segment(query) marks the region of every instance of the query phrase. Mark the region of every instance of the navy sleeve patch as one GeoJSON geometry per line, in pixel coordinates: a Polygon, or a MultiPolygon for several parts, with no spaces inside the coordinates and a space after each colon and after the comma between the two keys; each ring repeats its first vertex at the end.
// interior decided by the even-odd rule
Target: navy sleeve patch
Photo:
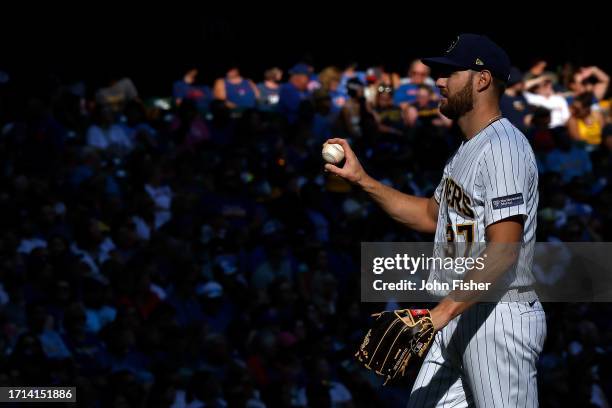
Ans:
{"type": "Polygon", "coordinates": [[[519,205],[524,204],[523,197],[521,193],[505,196],[492,199],[492,203],[493,209],[497,210],[505,208],[519,205]]]}

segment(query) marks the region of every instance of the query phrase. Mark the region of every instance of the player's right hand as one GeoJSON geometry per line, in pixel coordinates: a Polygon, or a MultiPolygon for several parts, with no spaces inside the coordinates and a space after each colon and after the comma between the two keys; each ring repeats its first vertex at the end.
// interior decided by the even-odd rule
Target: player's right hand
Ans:
{"type": "Polygon", "coordinates": [[[333,138],[326,141],[325,143],[330,143],[339,144],[343,147],[345,157],[344,164],[341,168],[337,166],[329,163],[324,166],[326,170],[345,179],[351,183],[358,184],[368,176],[347,141],[345,139],[337,138],[333,138]]]}

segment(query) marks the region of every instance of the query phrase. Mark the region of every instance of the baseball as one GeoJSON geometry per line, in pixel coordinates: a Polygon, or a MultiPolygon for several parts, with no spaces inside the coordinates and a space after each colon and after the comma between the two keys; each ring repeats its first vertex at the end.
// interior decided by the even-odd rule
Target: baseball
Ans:
{"type": "Polygon", "coordinates": [[[339,144],[326,143],[323,147],[322,154],[323,159],[327,162],[332,164],[336,164],[344,159],[344,151],[341,145],[339,144]]]}

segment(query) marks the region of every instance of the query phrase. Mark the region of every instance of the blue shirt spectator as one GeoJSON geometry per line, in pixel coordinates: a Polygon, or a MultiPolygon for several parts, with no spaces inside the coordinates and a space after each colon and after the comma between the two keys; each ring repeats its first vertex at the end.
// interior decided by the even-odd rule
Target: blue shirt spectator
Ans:
{"type": "Polygon", "coordinates": [[[212,91],[208,86],[197,84],[196,79],[198,73],[198,69],[191,69],[185,74],[184,78],[175,82],[173,86],[173,96],[176,104],[179,105],[185,99],[189,99],[194,101],[199,110],[203,111],[207,110],[212,98],[212,91]]]}
{"type": "Polygon", "coordinates": [[[419,87],[418,84],[407,83],[400,86],[394,93],[393,99],[396,106],[398,106],[403,103],[413,103],[416,99],[419,87]]]}
{"type": "Polygon", "coordinates": [[[515,126],[520,129],[523,133],[527,133],[527,127],[530,122],[530,111],[528,102],[523,93],[524,85],[522,79],[523,75],[517,67],[512,67],[510,71],[510,76],[505,93],[502,96],[500,100],[500,108],[503,115],[505,117],[515,126]]]}
{"type": "Polygon", "coordinates": [[[348,92],[347,87],[348,81],[355,78],[359,80],[359,82],[363,83],[367,83],[367,77],[366,72],[357,70],[357,64],[353,63],[349,64],[342,74],[337,90],[348,97],[348,92]]]}
{"type": "Polygon", "coordinates": [[[545,164],[545,170],[551,172],[555,172],[561,175],[562,182],[566,183],[570,182],[573,178],[578,177],[586,176],[590,174],[592,170],[592,164],[588,153],[583,149],[572,143],[565,132],[560,132],[555,135],[556,148],[546,155],[545,164]]]}
{"type": "Polygon", "coordinates": [[[225,78],[217,79],[214,86],[213,93],[214,98],[220,100],[225,101],[227,106],[232,109],[242,110],[256,107],[259,91],[254,83],[250,80],[242,77],[238,69],[234,67],[228,71],[225,78]]]}
{"type": "Polygon", "coordinates": [[[432,78],[430,78],[430,68],[428,67],[419,60],[415,60],[411,62],[408,71],[408,76],[405,78],[401,78],[400,85],[394,92],[394,104],[398,106],[402,104],[409,104],[414,102],[417,97],[419,86],[424,84],[430,86],[436,94],[439,92],[432,78]]]}
{"type": "Polygon", "coordinates": [[[279,84],[282,78],[282,71],[278,68],[274,67],[265,71],[264,76],[264,81],[257,86],[259,93],[259,109],[268,112],[276,110],[279,100],[280,85],[279,84]]]}
{"type": "Polygon", "coordinates": [[[525,121],[530,112],[528,102],[521,92],[520,94],[512,95],[507,93],[502,96],[500,103],[500,108],[503,115],[505,117],[515,126],[525,132],[526,128],[526,124],[525,121]]]}
{"type": "Polygon", "coordinates": [[[309,96],[307,89],[309,80],[310,70],[308,66],[304,64],[297,64],[289,71],[291,76],[288,83],[282,84],[279,95],[279,112],[283,114],[287,119],[289,123],[294,123],[297,119],[301,103],[309,96]]]}
{"type": "Polygon", "coordinates": [[[237,108],[241,109],[254,108],[256,105],[256,94],[248,80],[244,79],[237,83],[230,82],[230,80],[224,79],[227,98],[228,101],[236,105],[237,108]]]}

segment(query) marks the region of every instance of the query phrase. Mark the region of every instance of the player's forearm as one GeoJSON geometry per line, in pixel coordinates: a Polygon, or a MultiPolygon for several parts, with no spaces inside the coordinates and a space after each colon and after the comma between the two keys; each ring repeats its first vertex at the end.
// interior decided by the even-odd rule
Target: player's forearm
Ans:
{"type": "Polygon", "coordinates": [[[414,196],[406,194],[385,185],[369,176],[365,175],[358,183],[361,188],[368,193],[377,204],[388,214],[395,220],[418,232],[430,233],[434,233],[436,228],[437,220],[432,217],[428,208],[429,200],[428,198],[414,196]]]}
{"type": "Polygon", "coordinates": [[[442,316],[442,319],[449,321],[460,315],[480,300],[485,293],[490,293],[495,289],[495,285],[500,279],[516,262],[519,254],[520,244],[516,243],[497,243],[488,246],[484,252],[479,256],[486,260],[483,261],[484,267],[478,270],[474,269],[470,270],[465,276],[463,280],[465,282],[481,283],[490,284],[490,291],[474,290],[455,290],[448,294],[432,311],[435,316],[442,316]]]}

